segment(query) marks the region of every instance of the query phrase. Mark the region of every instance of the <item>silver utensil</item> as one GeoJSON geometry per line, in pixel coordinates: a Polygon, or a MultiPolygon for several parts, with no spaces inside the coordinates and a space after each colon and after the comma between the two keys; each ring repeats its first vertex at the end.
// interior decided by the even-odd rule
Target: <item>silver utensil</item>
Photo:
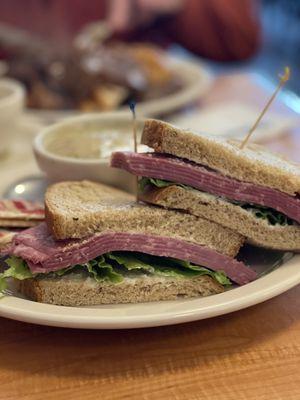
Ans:
{"type": "Polygon", "coordinates": [[[41,176],[31,176],[27,178],[16,182],[11,185],[4,191],[3,196],[4,198],[13,199],[20,199],[32,201],[43,201],[45,192],[47,187],[49,183],[41,176]]]}

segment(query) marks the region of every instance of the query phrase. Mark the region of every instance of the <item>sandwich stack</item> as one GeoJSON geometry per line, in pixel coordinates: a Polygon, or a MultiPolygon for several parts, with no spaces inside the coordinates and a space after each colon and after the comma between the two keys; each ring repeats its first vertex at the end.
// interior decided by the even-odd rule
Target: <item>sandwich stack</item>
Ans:
{"type": "Polygon", "coordinates": [[[45,207],[46,221],[14,236],[11,244],[5,251],[9,268],[0,276],[0,289],[4,292],[8,278],[13,278],[19,282],[20,291],[34,301],[70,306],[139,302],[202,296],[220,293],[233,282],[242,285],[256,278],[256,273],[242,262],[234,259],[244,241],[244,237],[238,233],[201,217],[175,210],[167,210],[161,207],[137,203],[131,195],[103,185],[87,181],[80,182],[64,182],[53,185],[48,190],[45,197],[45,207]]]}
{"type": "Polygon", "coordinates": [[[298,165],[289,162],[278,155],[271,153],[258,145],[249,145],[241,150],[240,142],[179,129],[169,124],[156,120],[146,120],[142,136],[142,143],[152,148],[155,152],[143,153],[117,152],[113,154],[111,162],[112,167],[121,168],[139,177],[139,196],[140,200],[166,208],[180,210],[196,216],[204,217],[242,235],[252,244],[267,248],[292,251],[300,251],[300,169],[298,165]]]}

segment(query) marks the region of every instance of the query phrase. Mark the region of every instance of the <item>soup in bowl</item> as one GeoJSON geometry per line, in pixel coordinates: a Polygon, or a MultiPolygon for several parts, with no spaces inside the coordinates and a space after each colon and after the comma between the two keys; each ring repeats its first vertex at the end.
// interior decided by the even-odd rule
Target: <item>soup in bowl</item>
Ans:
{"type": "MultiPolygon", "coordinates": [[[[114,112],[112,113],[90,114],[72,117],[43,129],[35,139],[33,145],[34,152],[38,165],[50,181],[75,180],[79,180],[86,179],[99,182],[117,187],[129,191],[133,191],[135,186],[135,178],[126,172],[116,169],[110,167],[109,163],[111,152],[119,150],[133,150],[133,131],[132,120],[130,113],[120,112],[114,112]]],[[[143,120],[136,120],[138,142],[139,142],[143,126],[143,120]]],[[[140,145],[138,151],[144,151],[148,147],[140,145]]]]}

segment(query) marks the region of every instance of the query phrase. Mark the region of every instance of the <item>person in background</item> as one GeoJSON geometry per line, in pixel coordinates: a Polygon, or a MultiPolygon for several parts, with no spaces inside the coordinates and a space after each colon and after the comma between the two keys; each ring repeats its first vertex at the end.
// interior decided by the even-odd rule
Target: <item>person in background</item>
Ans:
{"type": "Polygon", "coordinates": [[[260,44],[260,30],[258,14],[259,0],[102,0],[25,0],[1,0],[0,5],[0,21],[12,24],[20,28],[26,29],[56,43],[67,44],[79,30],[89,23],[105,19],[114,33],[113,37],[125,40],[141,40],[152,41],[164,46],[175,42],[180,44],[200,56],[220,61],[242,60],[248,58],[255,54],[260,44]]]}
{"type": "Polygon", "coordinates": [[[222,61],[237,60],[245,59],[253,55],[259,47],[260,39],[260,32],[258,18],[258,2],[250,0],[129,0],[111,0],[107,20],[116,32],[127,33],[130,37],[135,36],[139,33],[144,36],[148,37],[152,34],[155,38],[155,31],[159,28],[165,33],[168,38],[179,43],[191,51],[204,57],[222,61]],[[147,28],[150,32],[147,35],[147,28]]]}

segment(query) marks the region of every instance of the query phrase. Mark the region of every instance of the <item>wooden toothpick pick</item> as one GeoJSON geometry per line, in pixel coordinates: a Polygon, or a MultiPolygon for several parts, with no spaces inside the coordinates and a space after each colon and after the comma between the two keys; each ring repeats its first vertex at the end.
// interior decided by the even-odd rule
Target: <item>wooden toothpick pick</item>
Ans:
{"type": "Polygon", "coordinates": [[[259,123],[268,109],[278,93],[284,84],[289,80],[290,76],[290,71],[289,67],[285,67],[285,69],[284,74],[279,76],[280,78],[279,84],[271,97],[265,106],[255,122],[242,142],[239,149],[243,149],[249,140],[250,137],[257,127],[259,123]]]}
{"type": "MultiPolygon", "coordinates": [[[[133,138],[134,148],[134,152],[137,153],[137,131],[136,114],[135,109],[136,103],[133,101],[132,100],[129,104],[130,109],[132,113],[132,120],[133,138]]],[[[135,179],[135,191],[136,201],[138,201],[138,176],[136,176],[135,179]]]]}

